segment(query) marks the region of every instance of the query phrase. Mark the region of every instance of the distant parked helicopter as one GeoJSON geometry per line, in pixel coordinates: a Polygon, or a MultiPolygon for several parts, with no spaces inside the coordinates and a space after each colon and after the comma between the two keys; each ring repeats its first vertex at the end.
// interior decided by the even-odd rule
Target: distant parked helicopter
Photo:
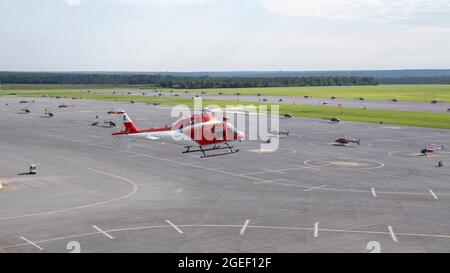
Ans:
{"type": "Polygon", "coordinates": [[[359,145],[360,145],[360,139],[354,138],[347,136],[343,136],[337,139],[336,139],[334,144],[338,146],[345,146],[351,143],[355,143],[359,145]]]}
{"type": "Polygon", "coordinates": [[[430,144],[425,148],[421,150],[421,154],[424,155],[428,155],[435,154],[442,151],[446,150],[446,147],[443,145],[440,146],[442,147],[435,147],[435,145],[434,144],[430,144]]]}
{"type": "Polygon", "coordinates": [[[57,107],[61,108],[66,108],[70,107],[66,104],[62,104],[57,107]]]}
{"type": "Polygon", "coordinates": [[[54,114],[46,109],[45,108],[44,115],[40,117],[44,118],[50,118],[54,117],[54,114]]]}
{"type": "Polygon", "coordinates": [[[31,113],[30,109],[28,108],[24,108],[20,110],[19,113],[20,114],[27,114],[31,113]]]}

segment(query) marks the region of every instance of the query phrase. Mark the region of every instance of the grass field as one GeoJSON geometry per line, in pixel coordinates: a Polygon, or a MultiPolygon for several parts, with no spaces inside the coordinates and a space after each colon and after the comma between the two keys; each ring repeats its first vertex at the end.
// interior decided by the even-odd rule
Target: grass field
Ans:
{"type": "MultiPolygon", "coordinates": [[[[233,94],[238,93],[243,94],[254,95],[258,94],[274,96],[304,96],[306,95],[314,97],[325,98],[335,97],[352,99],[362,97],[369,100],[390,100],[394,98],[404,101],[427,102],[434,100],[445,102],[450,102],[450,85],[380,85],[376,86],[347,86],[307,87],[284,87],[223,89],[172,89],[177,92],[182,92],[187,91],[191,93],[200,93],[205,91],[210,94],[216,94],[220,93],[227,94],[233,94]]],[[[139,89],[146,90],[157,89],[163,91],[173,90],[146,86],[126,85],[0,85],[0,94],[11,92],[27,92],[31,90],[65,91],[96,90],[134,90],[139,89]]]]}
{"type": "Polygon", "coordinates": [[[23,91],[36,90],[70,90],[74,91],[87,90],[111,90],[144,89],[148,89],[153,87],[138,85],[87,85],[83,84],[79,85],[54,84],[53,84],[4,84],[0,86],[0,92],[4,91],[5,92],[23,91]]]}
{"type": "MultiPolygon", "coordinates": [[[[395,98],[404,101],[427,102],[434,100],[446,102],[450,102],[450,85],[380,85],[376,86],[350,86],[310,87],[293,87],[261,88],[229,89],[190,89],[186,91],[198,93],[205,91],[210,94],[217,94],[220,92],[224,94],[233,94],[238,93],[243,94],[254,95],[258,94],[274,96],[304,96],[306,95],[314,97],[325,98],[335,97],[352,99],[362,97],[371,100],[390,100],[395,98]]],[[[187,90],[174,90],[178,92],[183,92],[187,90]]]]}
{"type": "MultiPolygon", "coordinates": [[[[292,105],[282,104],[280,107],[280,113],[285,113],[292,114],[293,116],[313,118],[324,118],[337,117],[342,120],[351,121],[377,123],[382,122],[386,124],[391,124],[412,126],[450,129],[450,114],[444,113],[435,113],[383,110],[374,110],[355,108],[346,108],[342,111],[335,107],[303,105],[292,105]]],[[[28,91],[16,91],[18,95],[26,97],[40,97],[44,94],[55,96],[83,98],[84,99],[118,101],[149,103],[157,102],[168,105],[176,105],[181,104],[193,107],[193,100],[189,98],[163,97],[155,96],[119,95],[99,93],[81,93],[75,90],[30,90],[28,91]]],[[[236,105],[236,102],[223,100],[203,100],[204,106],[211,105],[216,105],[223,107],[230,105],[236,105]]],[[[11,92],[3,89],[3,94],[8,94],[11,92]]],[[[255,103],[252,105],[271,105],[269,104],[261,104],[255,103]]]]}

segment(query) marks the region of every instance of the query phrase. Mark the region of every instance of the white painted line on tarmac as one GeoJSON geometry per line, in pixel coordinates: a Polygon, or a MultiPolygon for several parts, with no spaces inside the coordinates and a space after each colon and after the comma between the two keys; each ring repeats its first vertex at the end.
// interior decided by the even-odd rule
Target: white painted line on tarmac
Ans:
{"type": "Polygon", "coordinates": [[[316,222],[314,225],[314,238],[318,238],[319,224],[319,222],[316,222]]]}
{"type": "Polygon", "coordinates": [[[276,170],[263,168],[262,170],[269,172],[273,172],[283,174],[287,174],[287,173],[280,170],[276,170]]]}
{"type": "Polygon", "coordinates": [[[320,189],[325,187],[328,185],[323,185],[321,186],[309,188],[304,190],[305,192],[308,191],[315,190],[316,189],[320,189]]]}
{"type": "Polygon", "coordinates": [[[95,225],[92,225],[92,227],[104,235],[110,239],[114,239],[114,237],[109,234],[101,229],[95,225]]]}
{"type": "Polygon", "coordinates": [[[398,242],[398,240],[393,230],[392,226],[388,226],[389,232],[391,237],[394,242],[398,242]]]}
{"type": "Polygon", "coordinates": [[[54,137],[59,138],[60,136],[52,134],[47,134],[48,137],[54,137]]]}
{"type": "Polygon", "coordinates": [[[184,232],[169,220],[166,220],[167,223],[178,232],[178,233],[183,234],[184,232]]]}
{"type": "Polygon", "coordinates": [[[251,220],[247,219],[242,227],[242,229],[240,231],[240,235],[244,235],[245,232],[248,227],[248,226],[250,222],[250,221],[251,220]]]}
{"type": "Polygon", "coordinates": [[[371,191],[373,196],[376,197],[377,197],[377,195],[374,188],[372,186],[371,191]]]}
{"type": "Polygon", "coordinates": [[[44,249],[32,241],[22,236],[20,236],[20,238],[28,243],[33,246],[39,249],[39,250],[43,250],[44,249]]]}
{"type": "Polygon", "coordinates": [[[298,167],[288,168],[276,170],[270,169],[264,169],[261,171],[259,171],[247,173],[241,174],[244,175],[251,175],[258,174],[269,173],[273,172],[286,174],[286,171],[291,171],[305,169],[313,169],[313,167],[301,166],[298,167]]]}
{"type": "Polygon", "coordinates": [[[430,189],[429,190],[430,194],[434,197],[433,198],[437,200],[438,198],[434,192],[430,189]]]}
{"type": "Polygon", "coordinates": [[[129,155],[126,157],[131,158],[145,157],[143,156],[145,155],[129,155]]]}
{"type": "Polygon", "coordinates": [[[284,181],[285,180],[279,179],[275,180],[268,180],[259,182],[255,182],[252,184],[259,184],[268,183],[272,183],[284,181]]]}

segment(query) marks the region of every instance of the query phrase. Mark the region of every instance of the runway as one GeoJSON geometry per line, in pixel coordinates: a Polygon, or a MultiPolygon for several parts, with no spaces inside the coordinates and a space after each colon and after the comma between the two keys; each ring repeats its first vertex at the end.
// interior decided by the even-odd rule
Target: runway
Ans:
{"type": "Polygon", "coordinates": [[[382,252],[450,252],[450,197],[449,170],[450,153],[444,152],[434,156],[415,156],[420,150],[431,143],[450,146],[450,130],[346,122],[335,124],[313,119],[298,118],[280,119],[280,127],[290,131],[289,137],[280,138],[280,148],[273,152],[260,152],[258,142],[236,143],[241,152],[232,155],[203,159],[194,154],[184,155],[181,146],[148,141],[130,143],[111,137],[113,129],[91,126],[98,113],[100,122],[112,118],[105,114],[112,109],[125,109],[139,127],[162,126],[174,122],[170,115],[170,107],[112,102],[43,98],[28,104],[31,114],[17,114],[23,106],[16,97],[0,97],[0,148],[2,152],[0,179],[6,186],[0,190],[0,252],[70,252],[78,249],[82,252],[369,252],[374,242],[378,243],[382,252]],[[361,138],[361,145],[352,148],[328,145],[343,134],[361,138]],[[37,176],[21,175],[34,162],[38,168],[37,176]],[[54,118],[41,118],[45,107],[54,112],[54,118]],[[437,160],[443,160],[446,166],[437,169],[437,160]],[[56,106],[63,103],[75,106],[61,109],[56,106]]]}

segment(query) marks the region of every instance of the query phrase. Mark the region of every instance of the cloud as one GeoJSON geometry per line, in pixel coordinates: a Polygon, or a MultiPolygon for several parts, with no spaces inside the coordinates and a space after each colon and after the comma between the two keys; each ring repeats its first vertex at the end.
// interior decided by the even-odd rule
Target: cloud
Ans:
{"type": "Polygon", "coordinates": [[[157,7],[178,6],[184,6],[200,4],[204,4],[213,2],[213,0],[109,0],[107,1],[112,1],[117,3],[130,5],[151,6],[157,7]]]}
{"type": "Polygon", "coordinates": [[[404,34],[413,35],[413,36],[417,35],[426,36],[434,36],[445,37],[449,38],[450,36],[450,28],[441,27],[425,26],[421,26],[419,27],[411,28],[404,31],[404,34]]]}
{"type": "MultiPolygon", "coordinates": [[[[214,1],[212,0],[98,0],[107,3],[117,3],[126,5],[145,6],[161,7],[174,6],[185,6],[192,5],[210,3],[214,1]]],[[[65,0],[66,4],[70,6],[77,6],[81,5],[81,0],[65,0]]]]}
{"type": "Polygon", "coordinates": [[[298,16],[348,20],[359,19],[379,19],[383,18],[396,19],[411,19],[415,17],[430,17],[437,14],[450,14],[450,0],[259,0],[265,9],[272,13],[280,14],[290,16],[298,16]]]}
{"type": "Polygon", "coordinates": [[[66,5],[73,6],[77,6],[81,5],[81,0],[66,0],[64,1],[68,4],[66,5]]]}

